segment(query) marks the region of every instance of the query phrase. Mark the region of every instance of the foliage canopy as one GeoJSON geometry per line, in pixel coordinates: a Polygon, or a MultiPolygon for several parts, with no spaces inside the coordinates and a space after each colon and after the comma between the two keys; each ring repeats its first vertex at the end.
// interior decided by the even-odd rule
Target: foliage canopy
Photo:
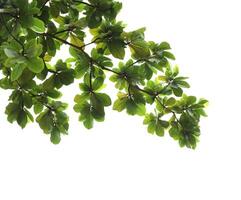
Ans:
{"type": "Polygon", "coordinates": [[[5,111],[8,121],[12,123],[16,121],[23,129],[28,122],[36,120],[43,132],[50,135],[51,143],[58,144],[61,139],[61,134],[68,134],[69,118],[65,112],[67,104],[59,101],[61,94],[60,89],[64,86],[69,86],[78,78],[80,91],[74,98],[74,109],[79,115],[79,119],[87,129],[93,128],[94,121],[101,122],[105,120],[105,107],[113,105],[113,109],[119,112],[125,110],[130,115],[144,116],[144,122],[149,133],[159,136],[163,136],[166,129],[174,140],[178,141],[181,147],[195,148],[200,134],[199,122],[201,116],[206,116],[204,109],[208,101],[184,94],[183,88],[190,88],[186,77],[180,76],[178,66],[171,66],[171,60],[175,60],[174,55],[170,52],[171,48],[167,42],[158,43],[145,40],[145,27],[129,32],[125,31],[126,26],[115,18],[122,7],[122,3],[112,0],[90,0],[86,1],[76,0],[0,0],[0,66],[1,74],[0,87],[12,91],[5,111]],[[114,83],[117,90],[117,98],[113,103],[108,94],[101,92],[107,77],[114,83]],[[69,45],[70,57],[64,61],[60,59],[55,63],[51,62],[62,45],[69,45]],[[88,30],[92,36],[92,40],[88,43],[86,38],[88,30]],[[120,60],[118,66],[113,65],[114,58],[120,60]],[[126,59],[126,51],[130,51],[131,59],[126,59]],[[90,50],[86,48],[93,46],[90,50]]]}

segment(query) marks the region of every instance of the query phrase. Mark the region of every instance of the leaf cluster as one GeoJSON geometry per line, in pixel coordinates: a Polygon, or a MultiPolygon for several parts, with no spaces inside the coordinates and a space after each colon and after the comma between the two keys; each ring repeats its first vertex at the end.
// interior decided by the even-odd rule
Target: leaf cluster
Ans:
{"type": "Polygon", "coordinates": [[[206,100],[185,94],[185,89],[190,87],[186,77],[180,76],[178,66],[172,66],[175,57],[172,53],[169,43],[165,42],[157,43],[153,41],[145,41],[145,28],[130,31],[126,31],[126,25],[122,22],[117,20],[117,16],[122,7],[121,3],[114,0],[90,0],[86,1],[78,0],[0,0],[0,69],[1,73],[0,88],[12,91],[5,112],[10,123],[16,122],[23,128],[30,122],[36,121],[45,134],[49,134],[52,143],[59,144],[62,135],[68,135],[69,119],[66,113],[67,104],[58,100],[62,97],[61,88],[66,87],[78,81],[80,91],[74,98],[74,111],[79,114],[79,121],[88,129],[92,128],[94,123],[104,121],[106,108],[112,105],[114,110],[120,112],[125,110],[129,115],[137,115],[143,117],[149,133],[161,136],[167,131],[173,139],[178,141],[181,147],[195,148],[199,139],[200,132],[199,121],[202,116],[206,116],[205,112],[206,100]],[[53,61],[63,45],[69,45],[69,59],[53,61]],[[107,91],[102,89],[111,84],[108,79],[112,82],[117,90],[117,99],[112,101],[107,91]],[[88,31],[91,35],[91,41],[87,40],[88,31]],[[118,60],[118,64],[114,66],[114,60],[118,60]],[[126,59],[129,53],[130,58],[126,59]]]}

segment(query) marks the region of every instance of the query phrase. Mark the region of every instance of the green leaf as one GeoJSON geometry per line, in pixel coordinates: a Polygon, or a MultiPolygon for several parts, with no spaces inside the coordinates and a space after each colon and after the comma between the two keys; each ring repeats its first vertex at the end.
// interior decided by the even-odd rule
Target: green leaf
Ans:
{"type": "Polygon", "coordinates": [[[50,10],[49,10],[51,15],[53,18],[57,18],[59,16],[60,12],[60,7],[53,3],[50,3],[50,10]]]}
{"type": "Polygon", "coordinates": [[[178,87],[176,88],[177,87],[172,87],[173,93],[176,95],[174,96],[181,97],[183,93],[183,90],[182,89],[178,87]]]}
{"type": "Polygon", "coordinates": [[[135,41],[130,44],[129,45],[130,49],[132,53],[132,55],[135,59],[139,59],[146,58],[150,56],[150,51],[148,46],[146,42],[141,40],[136,40],[138,41],[135,41]]]}
{"type": "Polygon", "coordinates": [[[195,103],[197,99],[195,96],[188,96],[187,99],[187,105],[191,105],[195,103]]]}
{"type": "Polygon", "coordinates": [[[26,63],[29,70],[35,73],[40,73],[44,68],[44,63],[42,59],[38,57],[36,58],[30,58],[26,60],[26,63]]]}
{"type": "Polygon", "coordinates": [[[45,25],[43,21],[39,19],[34,17],[33,19],[33,23],[32,27],[30,27],[34,32],[39,33],[44,33],[45,31],[45,25]]]}
{"type": "Polygon", "coordinates": [[[44,133],[48,134],[52,129],[53,125],[54,127],[53,122],[53,114],[47,110],[43,112],[37,117],[36,121],[39,123],[40,128],[44,131],[44,133]]]}
{"type": "Polygon", "coordinates": [[[56,44],[53,38],[49,37],[46,37],[47,52],[49,56],[55,56],[56,52],[56,44]]]}
{"type": "Polygon", "coordinates": [[[65,85],[69,85],[73,83],[74,81],[74,70],[70,69],[71,70],[64,71],[60,73],[59,72],[58,78],[60,79],[61,83],[65,85]]]}
{"type": "Polygon", "coordinates": [[[59,144],[61,140],[60,133],[59,129],[56,127],[54,127],[51,132],[51,136],[50,139],[53,144],[59,144]]]}
{"type": "Polygon", "coordinates": [[[63,94],[59,91],[55,89],[51,90],[49,90],[46,92],[47,96],[51,97],[52,98],[57,99],[61,97],[62,95],[63,94]]]}
{"type": "Polygon", "coordinates": [[[88,21],[88,25],[90,29],[96,28],[97,27],[101,24],[102,20],[102,18],[101,14],[97,11],[95,12],[93,12],[90,16],[88,21]]]}
{"type": "Polygon", "coordinates": [[[75,78],[77,78],[78,79],[83,77],[83,76],[89,68],[89,65],[87,64],[81,63],[77,63],[75,69],[75,78]]]}
{"type": "Polygon", "coordinates": [[[172,48],[170,46],[169,43],[165,42],[162,42],[159,46],[159,49],[162,50],[168,50],[172,48]]]}
{"type": "Polygon", "coordinates": [[[23,64],[18,64],[14,66],[13,67],[11,74],[11,81],[16,81],[22,74],[26,66],[23,64]]]}
{"type": "Polygon", "coordinates": [[[23,100],[24,104],[27,108],[31,108],[33,104],[32,101],[32,96],[30,94],[26,93],[24,93],[23,96],[23,100]]]}
{"type": "Polygon", "coordinates": [[[175,105],[176,101],[176,99],[172,97],[170,98],[166,101],[166,105],[168,106],[172,106],[175,105]]]}
{"type": "Polygon", "coordinates": [[[179,131],[177,128],[173,127],[170,129],[169,128],[169,133],[171,137],[175,140],[179,140],[180,136],[179,131]]]}
{"type": "Polygon", "coordinates": [[[104,107],[100,106],[96,107],[98,106],[96,106],[92,108],[91,113],[91,114],[95,120],[100,122],[104,121],[105,116],[104,107]]]}
{"type": "Polygon", "coordinates": [[[156,126],[155,121],[151,121],[148,125],[148,128],[147,129],[149,133],[154,134],[154,133],[156,130],[156,126]]]}
{"type": "Polygon", "coordinates": [[[82,90],[84,92],[89,92],[90,90],[89,86],[88,85],[84,83],[80,83],[79,86],[80,90],[82,90]]]}
{"type": "Polygon", "coordinates": [[[145,106],[144,104],[138,104],[134,101],[130,99],[128,99],[126,103],[126,107],[127,111],[128,114],[133,115],[137,114],[137,115],[141,116],[145,115],[146,111],[145,106]]]}
{"type": "Polygon", "coordinates": [[[27,56],[27,57],[32,58],[32,57],[36,57],[40,56],[40,55],[42,52],[42,45],[37,43],[37,39],[33,39],[29,41],[25,46],[25,52],[27,56]]]}
{"type": "Polygon", "coordinates": [[[39,102],[36,102],[34,105],[34,113],[36,114],[40,114],[38,113],[42,112],[43,108],[43,104],[39,102]]]}
{"type": "Polygon", "coordinates": [[[153,74],[153,72],[149,65],[146,63],[140,66],[140,74],[143,74],[147,80],[150,80],[152,78],[153,74]]]}
{"type": "Polygon", "coordinates": [[[19,109],[17,104],[11,103],[7,106],[5,113],[9,116],[7,116],[7,120],[11,123],[12,123],[17,120],[17,117],[20,110],[19,109]]]}
{"type": "Polygon", "coordinates": [[[119,112],[123,111],[126,107],[127,98],[120,98],[122,99],[118,99],[114,102],[113,106],[113,110],[115,110],[119,112]]]}
{"type": "Polygon", "coordinates": [[[97,99],[101,102],[103,102],[101,103],[105,106],[110,106],[111,104],[111,99],[107,94],[103,93],[97,93],[95,94],[97,99]]]}
{"type": "Polygon", "coordinates": [[[103,86],[104,78],[102,77],[97,77],[94,81],[92,87],[93,90],[95,91],[99,89],[100,87],[101,89],[102,84],[103,86]]]}
{"type": "Polygon", "coordinates": [[[125,50],[123,41],[119,40],[112,40],[112,41],[107,43],[107,46],[112,55],[116,58],[120,59],[124,59],[125,55],[125,50]]]}
{"type": "Polygon", "coordinates": [[[20,10],[26,12],[28,9],[28,0],[15,0],[14,3],[15,5],[19,7],[20,10]]]}
{"type": "Polygon", "coordinates": [[[27,110],[24,111],[26,112],[28,119],[32,122],[34,122],[34,119],[32,114],[27,110]]]}
{"type": "Polygon", "coordinates": [[[91,116],[86,116],[86,118],[83,123],[85,127],[85,128],[89,129],[93,128],[93,117],[91,116]]]}
{"type": "Polygon", "coordinates": [[[170,59],[175,60],[175,56],[171,53],[167,51],[164,51],[163,54],[163,56],[170,59]]]}
{"type": "Polygon", "coordinates": [[[164,129],[161,124],[162,123],[158,123],[158,121],[155,128],[156,135],[161,137],[164,136],[164,129]]]}
{"type": "Polygon", "coordinates": [[[72,34],[70,34],[70,39],[71,43],[79,47],[83,47],[84,46],[84,42],[76,36],[72,34]]]}
{"type": "Polygon", "coordinates": [[[81,103],[87,102],[85,101],[89,99],[89,93],[85,92],[84,93],[80,95],[76,95],[74,99],[74,102],[78,104],[83,104],[81,103]]]}
{"type": "Polygon", "coordinates": [[[22,129],[26,127],[27,121],[27,114],[23,111],[25,110],[21,110],[18,114],[17,118],[17,122],[19,125],[19,127],[20,125],[22,129]]]}
{"type": "Polygon", "coordinates": [[[7,57],[12,58],[14,58],[20,55],[14,50],[7,48],[5,48],[4,50],[4,54],[5,53],[7,57]]]}
{"type": "Polygon", "coordinates": [[[176,77],[179,73],[179,67],[176,65],[173,69],[173,76],[176,77]]]}
{"type": "Polygon", "coordinates": [[[180,86],[180,87],[185,88],[190,88],[190,85],[185,81],[176,81],[174,82],[180,86]]]}
{"type": "Polygon", "coordinates": [[[89,103],[85,102],[80,105],[78,104],[79,107],[78,110],[80,114],[79,119],[79,121],[83,121],[83,126],[84,124],[85,128],[90,129],[93,127],[93,116],[91,114],[91,105],[89,103]]]}

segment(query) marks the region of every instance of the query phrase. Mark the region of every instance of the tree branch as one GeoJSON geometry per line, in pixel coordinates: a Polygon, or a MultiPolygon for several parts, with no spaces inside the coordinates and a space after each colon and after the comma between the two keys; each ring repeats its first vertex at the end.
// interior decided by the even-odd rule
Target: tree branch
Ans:
{"type": "Polygon", "coordinates": [[[44,10],[43,9],[45,6],[50,0],[46,0],[41,7],[40,10],[44,10]]]}
{"type": "Polygon", "coordinates": [[[146,61],[146,59],[141,59],[137,60],[131,64],[127,66],[127,69],[131,67],[132,66],[133,66],[138,63],[144,61],[146,61]]]}
{"type": "Polygon", "coordinates": [[[70,28],[63,30],[57,32],[52,35],[62,34],[61,33],[73,31],[76,27],[70,27],[70,28]]]}
{"type": "Polygon", "coordinates": [[[48,72],[50,72],[54,74],[58,73],[57,72],[47,68],[47,65],[43,57],[42,60],[44,64],[44,65],[48,72]]]}
{"type": "MultiPolygon", "coordinates": [[[[50,34],[47,34],[57,40],[61,41],[63,43],[73,47],[79,50],[85,54],[90,60],[92,63],[93,65],[93,63],[100,67],[101,69],[112,72],[113,73],[120,76],[124,74],[119,72],[118,72],[114,70],[108,68],[104,66],[103,66],[95,60],[90,57],[88,53],[86,53],[83,49],[83,47],[80,47],[73,44],[63,39],[59,38],[54,35],[50,34]]],[[[170,85],[170,83],[167,84],[169,85],[167,85],[158,93],[152,93],[146,90],[142,89],[137,85],[131,85],[131,87],[133,87],[140,91],[145,93],[156,98],[157,96],[167,89],[170,85]]],[[[141,61],[141,59],[134,62],[136,63],[141,61]]],[[[92,42],[88,44],[91,44],[95,41],[92,42]]],[[[97,37],[96,41],[98,39],[97,37]]],[[[132,66],[134,64],[133,62],[132,66]]],[[[127,82],[130,84],[128,81],[127,82]]]]}
{"type": "MultiPolygon", "coordinates": [[[[106,67],[101,65],[101,64],[96,61],[90,57],[88,53],[86,53],[83,49],[83,47],[87,46],[85,45],[81,47],[80,47],[69,42],[63,39],[51,34],[45,33],[49,36],[57,40],[62,42],[63,43],[75,48],[78,50],[79,50],[87,56],[90,60],[91,61],[102,69],[108,71],[109,71],[118,75],[122,75],[122,74],[106,67]]],[[[91,44],[95,41],[92,42],[88,44],[91,44]]]]}

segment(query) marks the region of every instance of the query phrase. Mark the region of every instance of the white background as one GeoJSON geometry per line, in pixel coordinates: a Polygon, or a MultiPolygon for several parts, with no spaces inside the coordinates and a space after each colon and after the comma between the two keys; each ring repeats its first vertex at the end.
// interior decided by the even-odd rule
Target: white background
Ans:
{"type": "MultiPolygon", "coordinates": [[[[54,146],[49,141],[49,137],[43,134],[36,124],[31,124],[22,131],[16,124],[12,125],[7,122],[4,112],[8,97],[6,92],[1,89],[0,120],[0,200],[41,200],[46,199],[95,200],[99,199],[110,200],[136,199],[141,200],[171,200],[178,199],[183,200],[224,199],[241,200],[241,166],[240,162],[241,144],[241,133],[240,129],[241,119],[240,97],[241,47],[241,16],[239,0],[165,0],[131,1],[123,0],[123,9],[119,18],[127,23],[129,31],[143,26],[147,27],[147,40],[168,41],[172,46],[182,75],[191,77],[189,81],[192,86],[188,93],[209,99],[208,118],[203,119],[201,125],[202,132],[201,141],[196,150],[180,149],[177,143],[168,136],[161,138],[149,135],[142,123],[142,118],[128,116],[124,113],[118,113],[109,109],[106,115],[106,121],[95,125],[94,130],[86,131],[77,119],[77,114],[73,113],[70,106],[69,113],[71,117],[69,136],[64,137],[60,145],[54,146]]],[[[64,100],[71,102],[73,97],[78,92],[77,81],[71,90],[64,90],[64,100]]],[[[113,98],[117,91],[111,91],[113,98]]]]}

